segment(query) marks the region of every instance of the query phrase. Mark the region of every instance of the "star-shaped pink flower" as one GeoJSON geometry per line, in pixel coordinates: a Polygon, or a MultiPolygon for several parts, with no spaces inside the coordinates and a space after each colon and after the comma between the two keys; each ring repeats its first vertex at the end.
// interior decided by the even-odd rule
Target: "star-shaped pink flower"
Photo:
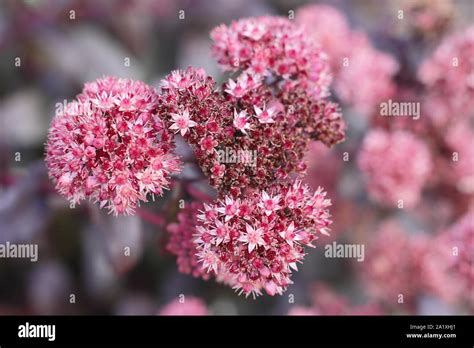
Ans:
{"type": "Polygon", "coordinates": [[[255,249],[255,247],[261,246],[265,244],[265,242],[263,238],[263,229],[261,228],[254,228],[248,224],[246,224],[246,234],[242,235],[239,239],[239,241],[243,242],[248,244],[248,251],[251,252],[255,249]]]}
{"type": "Polygon", "coordinates": [[[256,106],[254,106],[255,114],[256,112],[256,117],[259,121],[259,122],[264,124],[267,123],[273,123],[275,122],[273,118],[276,113],[276,112],[273,108],[269,108],[265,110],[263,110],[256,106]]]}
{"type": "Polygon", "coordinates": [[[198,124],[190,119],[190,117],[188,109],[184,110],[182,114],[171,113],[172,119],[174,123],[169,127],[170,129],[175,130],[175,133],[181,132],[180,133],[183,137],[189,129],[189,128],[193,127],[197,125],[198,124]]]}
{"type": "Polygon", "coordinates": [[[262,191],[262,201],[257,205],[263,209],[264,209],[265,213],[268,217],[271,213],[281,208],[279,204],[280,199],[280,195],[277,195],[273,197],[269,196],[266,191],[262,191]]]}
{"type": "Polygon", "coordinates": [[[247,114],[245,110],[239,112],[238,114],[234,108],[234,119],[233,123],[234,127],[235,127],[242,132],[242,133],[247,134],[246,130],[250,130],[251,128],[249,123],[247,114]]]}

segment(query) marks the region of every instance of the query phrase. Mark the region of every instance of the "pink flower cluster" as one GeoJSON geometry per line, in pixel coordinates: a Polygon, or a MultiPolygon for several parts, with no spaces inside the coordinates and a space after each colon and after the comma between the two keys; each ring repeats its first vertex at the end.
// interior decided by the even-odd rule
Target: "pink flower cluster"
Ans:
{"type": "Polygon", "coordinates": [[[400,200],[403,201],[403,207],[412,207],[419,201],[422,189],[429,176],[432,165],[429,149],[426,144],[409,132],[398,130],[391,133],[380,129],[370,130],[364,139],[358,158],[358,165],[364,176],[369,194],[375,200],[389,206],[397,206],[400,200]]]}
{"type": "Polygon", "coordinates": [[[308,5],[300,8],[297,12],[296,21],[305,27],[315,42],[320,42],[328,54],[335,82],[334,86],[337,94],[343,101],[351,105],[358,111],[367,116],[373,113],[380,102],[389,98],[394,94],[396,90],[393,78],[398,70],[398,64],[393,57],[374,48],[365,34],[361,32],[351,31],[345,17],[336,9],[327,5],[308,5]]]}
{"type": "Polygon", "coordinates": [[[392,221],[384,223],[379,229],[367,252],[366,261],[362,268],[361,276],[367,284],[369,292],[382,303],[395,308],[398,304],[405,310],[411,311],[415,310],[416,301],[421,295],[433,294],[451,304],[456,304],[462,306],[467,305],[474,309],[474,302],[472,296],[472,287],[474,283],[474,272],[472,267],[474,242],[474,212],[470,210],[454,224],[436,237],[431,239],[423,234],[415,234],[411,235],[404,232],[399,225],[392,221]],[[403,303],[400,302],[400,295],[403,295],[403,303]]]}
{"type": "Polygon", "coordinates": [[[296,13],[296,22],[305,27],[312,40],[319,43],[324,49],[328,56],[328,61],[333,73],[337,74],[342,67],[343,59],[348,56],[350,48],[347,41],[351,34],[348,22],[344,15],[337,9],[329,5],[321,4],[311,4],[300,7],[296,13]]]}
{"type": "Polygon", "coordinates": [[[457,302],[462,305],[468,305],[474,309],[474,298],[472,293],[474,285],[474,271],[473,264],[474,258],[473,254],[474,246],[474,210],[471,209],[450,227],[435,238],[430,249],[425,256],[424,265],[424,271],[426,275],[427,282],[426,286],[433,292],[442,298],[451,303],[457,302]]]}
{"type": "Polygon", "coordinates": [[[154,89],[141,82],[111,77],[107,77],[86,84],[81,94],[53,119],[50,130],[46,147],[46,161],[50,176],[59,192],[75,204],[86,198],[99,202],[101,208],[105,206],[115,214],[132,214],[140,201],[147,201],[147,195],[162,195],[164,189],[168,188],[170,175],[179,171],[180,163],[178,159],[172,152],[174,147],[171,135],[156,118],[157,104],[157,95],[154,89]]]}
{"type": "Polygon", "coordinates": [[[274,185],[266,191],[252,191],[240,199],[234,199],[228,196],[223,200],[219,200],[216,204],[206,205],[202,214],[198,215],[197,238],[198,257],[206,269],[213,272],[235,289],[247,294],[260,295],[264,289],[270,295],[280,294],[293,282],[289,279],[293,270],[297,270],[297,264],[303,260],[305,246],[314,247],[313,242],[320,234],[327,235],[330,218],[328,209],[330,201],[320,187],[314,194],[298,180],[291,184],[282,184],[274,185]]]}
{"type": "Polygon", "coordinates": [[[396,308],[411,311],[414,309],[416,298],[422,290],[424,285],[422,275],[424,257],[428,243],[428,239],[423,235],[419,234],[415,235],[408,235],[395,221],[388,221],[380,226],[367,250],[366,257],[361,274],[369,292],[372,296],[389,307],[396,308]]]}
{"type": "Polygon", "coordinates": [[[201,299],[196,297],[186,296],[183,300],[175,299],[166,305],[159,311],[158,315],[169,316],[204,316],[209,314],[206,304],[201,299]]]}
{"type": "Polygon", "coordinates": [[[266,16],[238,20],[233,22],[230,26],[220,25],[211,32],[211,37],[214,41],[213,52],[220,66],[227,71],[236,71],[240,72],[235,81],[231,78],[227,86],[227,92],[235,98],[240,98],[266,81],[271,79],[271,84],[284,91],[297,90],[303,91],[312,98],[321,99],[328,96],[331,77],[325,55],[319,46],[307,38],[306,32],[287,19],[280,17],[272,17],[266,16]]]}
{"type": "Polygon", "coordinates": [[[179,271],[207,279],[214,274],[217,280],[225,283],[246,294],[259,295],[264,289],[269,295],[281,294],[291,282],[291,273],[303,259],[305,246],[313,247],[313,242],[321,234],[328,235],[330,201],[320,187],[314,193],[289,174],[305,172],[306,166],[304,158],[309,142],[318,141],[329,147],[344,140],[345,126],[337,104],[327,100],[331,78],[325,55],[317,44],[309,40],[301,28],[283,17],[260,17],[240,20],[227,27],[222,25],[212,31],[213,51],[223,68],[238,73],[218,90],[213,79],[201,69],[176,70],[162,80],[159,93],[143,83],[109,77],[86,84],[83,91],[71,105],[79,109],[55,116],[49,135],[46,158],[49,170],[59,192],[75,203],[84,198],[92,199],[115,214],[131,214],[148,195],[161,195],[169,185],[170,175],[179,172],[180,162],[174,151],[174,137],[178,134],[191,146],[198,164],[217,192],[219,200],[210,205],[190,204],[177,215],[178,221],[167,226],[169,237],[167,249],[176,255],[179,271]],[[224,158],[231,151],[233,158],[224,158]]]}
{"type": "Polygon", "coordinates": [[[348,62],[348,66],[343,66],[335,78],[335,89],[338,96],[347,103],[351,105],[363,115],[370,115],[376,111],[381,101],[387,100],[395,94],[396,88],[393,79],[398,70],[398,64],[393,57],[372,47],[367,37],[361,33],[355,33],[351,39],[351,52],[348,62]]]}
{"type": "Polygon", "coordinates": [[[307,41],[301,29],[286,19],[275,17],[262,17],[239,20],[228,27],[222,25],[212,31],[214,53],[223,69],[238,72],[238,76],[217,88],[213,79],[200,69],[175,70],[162,81],[158,104],[158,112],[162,117],[167,128],[181,134],[194,151],[197,162],[212,186],[218,190],[219,201],[201,207],[202,212],[196,216],[197,205],[190,205],[178,215],[178,222],[167,226],[170,233],[168,250],[178,256],[178,267],[183,272],[206,278],[213,274],[217,281],[224,283],[245,294],[259,295],[264,291],[271,295],[281,294],[291,282],[291,273],[303,259],[305,246],[311,246],[319,233],[328,234],[330,221],[327,208],[331,203],[320,188],[314,194],[298,180],[290,184],[288,174],[306,170],[304,156],[310,141],[317,140],[329,147],[343,140],[345,127],[337,105],[324,99],[328,94],[330,78],[325,57],[318,46],[307,41]],[[245,161],[223,161],[221,154],[229,150],[236,154],[241,153],[256,156],[254,166],[245,161]]]}
{"type": "Polygon", "coordinates": [[[433,156],[436,166],[436,179],[447,188],[452,185],[458,193],[468,196],[474,192],[474,112],[473,104],[474,94],[474,60],[471,53],[474,49],[474,28],[472,26],[447,38],[436,48],[432,56],[425,60],[421,66],[418,76],[425,87],[422,96],[422,100],[425,135],[432,144],[433,156]]]}
{"type": "Polygon", "coordinates": [[[474,112],[472,106],[472,100],[474,100],[474,59],[472,53],[474,49],[474,25],[465,30],[445,39],[442,43],[435,51],[433,55],[422,64],[419,73],[419,78],[425,85],[428,92],[424,103],[426,110],[426,114],[433,122],[438,127],[442,128],[455,119],[466,119],[474,117],[474,112]]]}

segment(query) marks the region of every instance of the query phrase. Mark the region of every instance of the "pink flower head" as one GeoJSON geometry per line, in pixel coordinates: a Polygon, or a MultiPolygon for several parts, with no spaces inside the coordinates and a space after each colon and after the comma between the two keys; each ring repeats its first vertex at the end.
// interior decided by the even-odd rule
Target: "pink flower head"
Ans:
{"type": "Polygon", "coordinates": [[[58,191],[74,204],[86,198],[99,203],[101,207],[107,206],[113,214],[132,214],[140,201],[147,201],[147,195],[162,195],[164,189],[168,187],[171,174],[179,172],[180,162],[173,152],[174,145],[170,134],[160,127],[160,121],[154,119],[157,107],[157,96],[154,89],[141,82],[111,77],[106,77],[86,84],[81,94],[77,96],[77,100],[69,104],[64,112],[55,116],[52,122],[46,146],[46,160],[50,176],[55,184],[58,191]]]}
{"type": "Polygon", "coordinates": [[[474,117],[474,109],[472,106],[472,100],[474,100],[474,61],[472,53],[474,49],[474,25],[462,31],[446,38],[430,57],[422,64],[418,75],[421,80],[427,87],[428,91],[424,105],[426,105],[426,114],[432,121],[435,126],[442,129],[451,122],[456,119],[469,119],[474,117]]]}
{"type": "Polygon", "coordinates": [[[207,209],[213,212],[212,216],[200,214],[195,242],[198,250],[197,256],[205,268],[214,272],[217,278],[247,295],[260,295],[264,289],[269,295],[281,294],[292,283],[290,277],[293,270],[297,270],[297,264],[303,261],[305,246],[312,246],[312,242],[321,234],[327,234],[329,224],[331,223],[328,209],[330,202],[320,187],[315,193],[311,193],[308,187],[297,181],[293,184],[274,184],[265,195],[256,190],[251,191],[236,204],[229,199],[225,202],[220,200],[207,209]],[[223,224],[226,226],[225,235],[218,236],[214,231],[223,224]],[[276,203],[269,204],[273,197],[276,203]],[[278,204],[282,209],[277,209],[278,204]]]}
{"type": "Polygon", "coordinates": [[[422,189],[430,173],[432,164],[428,147],[420,140],[410,133],[405,131],[397,131],[390,133],[380,129],[376,129],[369,132],[364,139],[358,160],[358,165],[365,178],[369,195],[375,200],[390,206],[396,206],[402,199],[404,207],[412,207],[419,201],[422,189]]]}
{"type": "Polygon", "coordinates": [[[167,304],[159,311],[159,315],[174,316],[204,316],[209,314],[207,307],[203,300],[198,298],[189,296],[181,299],[176,299],[167,304]]]}
{"type": "Polygon", "coordinates": [[[169,127],[171,129],[176,131],[176,133],[180,132],[181,135],[184,136],[191,126],[192,127],[193,127],[197,125],[197,123],[191,120],[189,114],[188,110],[184,110],[181,114],[171,113],[171,116],[174,123],[169,127]]]}
{"type": "Polygon", "coordinates": [[[399,68],[397,61],[390,55],[374,48],[369,41],[368,37],[362,33],[354,33],[351,37],[351,55],[349,56],[348,65],[341,68],[335,79],[334,87],[338,96],[353,107],[363,115],[368,116],[375,112],[380,103],[394,96],[396,89],[393,79],[399,68]]]}
{"type": "Polygon", "coordinates": [[[299,27],[286,18],[266,16],[262,17],[248,18],[232,22],[230,26],[220,25],[211,32],[211,37],[214,41],[213,50],[214,55],[223,69],[230,71],[240,70],[242,75],[263,74],[281,80],[282,89],[300,88],[313,98],[320,99],[328,96],[331,80],[325,55],[317,44],[308,39],[306,33],[299,27]]]}
{"type": "Polygon", "coordinates": [[[297,11],[296,16],[296,22],[303,26],[314,41],[319,43],[328,55],[328,60],[334,73],[338,72],[342,66],[344,58],[349,56],[351,48],[347,43],[351,35],[351,31],[347,20],[343,13],[334,7],[323,4],[311,4],[300,7],[297,11]]]}
{"type": "Polygon", "coordinates": [[[467,305],[474,311],[474,299],[472,295],[474,280],[474,270],[472,265],[474,245],[474,210],[471,209],[463,216],[451,226],[435,238],[424,259],[423,268],[428,289],[449,303],[461,305],[467,305]]]}
{"type": "Polygon", "coordinates": [[[388,221],[381,225],[372,241],[368,247],[366,253],[366,259],[362,266],[361,273],[362,278],[365,283],[370,294],[376,299],[393,308],[400,306],[406,310],[411,311],[415,309],[417,297],[424,291],[424,280],[422,276],[423,260],[429,240],[423,235],[410,235],[403,230],[398,224],[393,221],[388,221]],[[399,302],[401,294],[403,297],[403,303],[399,302]]]}
{"type": "MultiPolygon", "coordinates": [[[[336,104],[322,100],[315,100],[302,90],[280,90],[263,83],[255,87],[249,75],[246,83],[252,85],[241,98],[237,99],[217,89],[212,78],[205,75],[202,70],[189,68],[185,71],[180,71],[180,76],[186,76],[188,88],[182,89],[174,88],[172,83],[166,81],[159,97],[159,114],[168,128],[175,124],[171,114],[181,114],[183,110],[188,110],[190,119],[197,124],[187,129],[185,139],[193,148],[197,161],[203,172],[209,179],[209,183],[217,189],[222,197],[229,195],[237,197],[247,188],[264,189],[277,180],[283,179],[293,172],[299,172],[304,168],[303,159],[307,144],[312,140],[319,140],[329,147],[344,140],[345,126],[338,108],[336,104]],[[221,154],[229,151],[234,154],[243,154],[252,161],[244,161],[242,156],[228,162],[221,154]]],[[[172,79],[169,75],[165,80],[172,79]]]]}

